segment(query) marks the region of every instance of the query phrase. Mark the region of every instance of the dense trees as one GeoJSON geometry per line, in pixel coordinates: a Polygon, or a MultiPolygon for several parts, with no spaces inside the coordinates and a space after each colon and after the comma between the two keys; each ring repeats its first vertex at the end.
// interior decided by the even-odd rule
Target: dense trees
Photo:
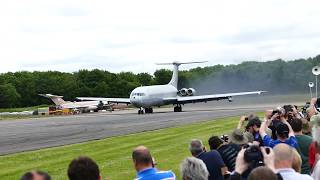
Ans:
{"type": "Polygon", "coordinates": [[[17,92],[15,87],[11,84],[10,83],[6,84],[0,85],[0,106],[1,108],[6,107],[11,107],[18,103],[19,98],[21,97],[19,93],[17,92]]]}
{"type": "MultiPolygon", "coordinates": [[[[50,101],[40,97],[36,94],[43,93],[49,93],[63,95],[68,100],[72,100],[78,96],[128,97],[130,92],[136,87],[143,85],[164,84],[170,82],[172,71],[164,69],[157,70],[153,76],[147,73],[134,74],[130,72],[122,72],[117,74],[102,70],[94,69],[96,70],[80,70],[74,73],[67,73],[54,71],[40,72],[36,71],[32,72],[24,72],[26,71],[11,73],[11,72],[0,74],[0,107],[16,107],[36,105],[46,103],[50,103],[50,101]]],[[[246,62],[236,65],[217,65],[208,67],[191,69],[187,71],[180,71],[179,76],[179,88],[186,87],[194,87],[199,94],[257,90],[266,90],[270,93],[291,93],[308,92],[307,83],[314,80],[314,76],[311,73],[311,68],[316,65],[320,65],[320,55],[312,58],[289,61],[278,60],[265,62],[253,62],[255,61],[246,62]]]]}

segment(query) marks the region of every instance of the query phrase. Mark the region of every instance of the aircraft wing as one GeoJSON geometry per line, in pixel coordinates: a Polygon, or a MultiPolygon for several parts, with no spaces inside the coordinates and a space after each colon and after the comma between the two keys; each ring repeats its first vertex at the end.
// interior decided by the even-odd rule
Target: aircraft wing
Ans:
{"type": "Polygon", "coordinates": [[[128,98],[105,98],[89,97],[77,97],[77,99],[84,101],[101,101],[111,103],[117,103],[130,104],[130,99],[128,98]]]}
{"type": "MultiPolygon", "coordinates": [[[[217,94],[210,95],[192,96],[186,96],[180,97],[180,96],[176,98],[176,103],[183,104],[191,103],[204,102],[218,100],[227,99],[231,100],[232,97],[235,96],[249,95],[254,94],[260,94],[267,91],[253,91],[251,92],[243,92],[235,93],[217,94]]],[[[169,99],[167,100],[171,101],[174,99],[169,100],[169,99]]]]}

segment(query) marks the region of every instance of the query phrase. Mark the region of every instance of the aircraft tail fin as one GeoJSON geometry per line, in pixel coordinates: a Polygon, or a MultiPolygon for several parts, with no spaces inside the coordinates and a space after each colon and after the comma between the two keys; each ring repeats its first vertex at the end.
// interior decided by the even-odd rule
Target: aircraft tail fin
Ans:
{"type": "Polygon", "coordinates": [[[50,94],[39,94],[39,95],[50,99],[56,104],[54,105],[58,105],[58,106],[67,103],[63,100],[63,96],[54,95],[50,94]]]}
{"type": "Polygon", "coordinates": [[[192,62],[181,62],[165,63],[157,63],[157,65],[173,65],[174,67],[172,77],[169,83],[167,83],[175,87],[176,88],[178,88],[178,76],[179,66],[183,64],[188,64],[203,63],[208,62],[206,61],[194,61],[192,62]]]}

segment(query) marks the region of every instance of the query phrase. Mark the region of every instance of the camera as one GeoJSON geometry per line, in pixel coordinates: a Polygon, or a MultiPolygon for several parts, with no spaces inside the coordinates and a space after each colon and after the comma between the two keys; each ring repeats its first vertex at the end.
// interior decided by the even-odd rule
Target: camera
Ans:
{"type": "Polygon", "coordinates": [[[320,111],[320,98],[317,98],[317,100],[315,104],[315,107],[319,113],[320,111]]]}
{"type": "Polygon", "coordinates": [[[229,136],[227,135],[224,135],[220,136],[220,139],[224,142],[228,142],[229,138],[229,136]]]}
{"type": "Polygon", "coordinates": [[[302,114],[305,116],[303,117],[307,117],[307,110],[310,106],[310,102],[306,102],[306,103],[302,108],[302,114]]]}
{"type": "Polygon", "coordinates": [[[252,146],[247,145],[244,154],[244,159],[248,164],[249,162],[249,169],[253,169],[257,167],[265,165],[264,164],[263,159],[263,155],[259,146],[255,145],[250,145],[252,146]]]}
{"type": "Polygon", "coordinates": [[[277,107],[279,108],[273,110],[272,112],[272,116],[275,116],[273,115],[278,114],[280,116],[285,114],[285,109],[281,107],[277,107]]]}
{"type": "Polygon", "coordinates": [[[274,114],[279,114],[280,116],[281,112],[279,109],[276,109],[272,111],[272,116],[276,115],[274,114]]]}
{"type": "Polygon", "coordinates": [[[293,112],[293,106],[291,105],[284,105],[283,108],[284,109],[286,114],[290,112],[293,112]]]}
{"type": "MultiPolygon", "coordinates": [[[[244,148],[245,148],[244,155],[244,159],[248,164],[248,169],[244,172],[243,172],[242,176],[246,178],[247,178],[252,170],[260,166],[264,166],[265,165],[263,159],[264,161],[264,159],[263,155],[259,146],[255,145],[245,145],[244,148]]],[[[266,153],[268,154],[270,153],[270,149],[268,148],[266,148],[266,153]]]]}
{"type": "Polygon", "coordinates": [[[290,105],[284,105],[283,108],[285,112],[285,116],[287,116],[287,119],[290,121],[294,118],[293,111],[294,106],[290,105]]]}

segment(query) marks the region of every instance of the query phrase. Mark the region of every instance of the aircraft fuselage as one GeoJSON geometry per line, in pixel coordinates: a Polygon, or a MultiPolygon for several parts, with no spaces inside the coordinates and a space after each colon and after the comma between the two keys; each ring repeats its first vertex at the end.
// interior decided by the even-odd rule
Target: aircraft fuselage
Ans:
{"type": "Polygon", "coordinates": [[[161,106],[166,104],[167,103],[163,100],[166,98],[173,98],[177,96],[178,90],[173,86],[169,84],[165,85],[156,85],[150,86],[138,87],[133,90],[130,95],[130,103],[134,105],[136,107],[148,108],[154,106],[161,106]]]}

